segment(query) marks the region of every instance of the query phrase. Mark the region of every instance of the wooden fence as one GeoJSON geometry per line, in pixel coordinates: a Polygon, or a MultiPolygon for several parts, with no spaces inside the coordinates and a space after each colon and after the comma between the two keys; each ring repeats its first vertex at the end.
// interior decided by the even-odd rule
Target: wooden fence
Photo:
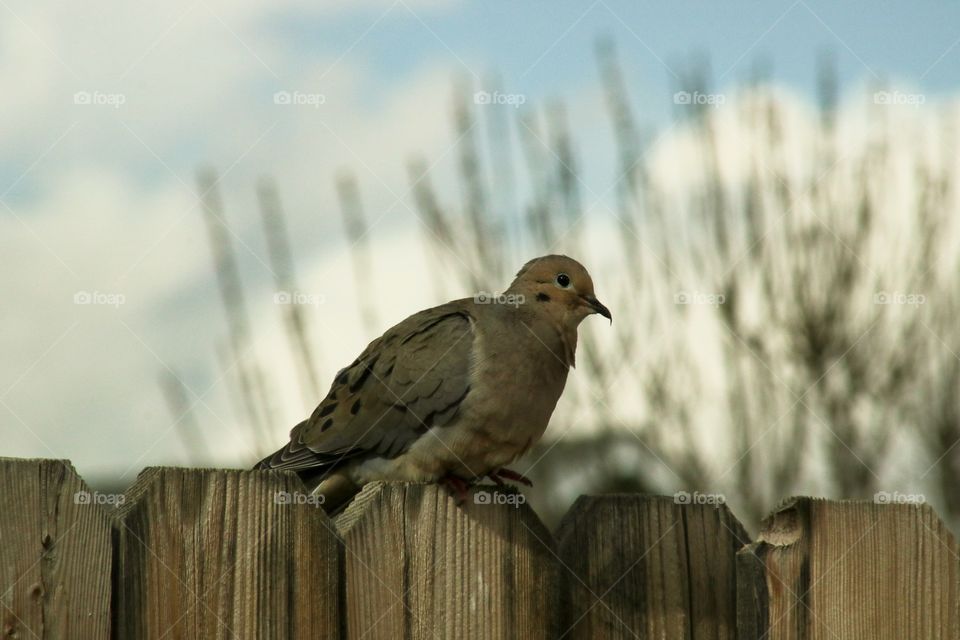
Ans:
{"type": "Polygon", "coordinates": [[[91,491],[64,461],[0,459],[0,619],[3,638],[128,639],[225,638],[285,638],[412,639],[509,638],[749,640],[960,638],[960,565],[956,540],[929,506],[793,498],[770,517],[753,543],[727,506],[648,495],[582,496],[552,535],[513,489],[481,487],[462,508],[435,485],[379,484],[367,487],[343,514],[329,520],[293,475],[270,472],[152,468],[144,471],[126,495],[104,495],[91,491]]]}

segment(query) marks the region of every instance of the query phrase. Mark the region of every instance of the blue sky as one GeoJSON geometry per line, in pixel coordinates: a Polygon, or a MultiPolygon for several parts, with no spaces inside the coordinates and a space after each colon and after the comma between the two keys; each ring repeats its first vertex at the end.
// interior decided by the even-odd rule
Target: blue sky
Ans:
{"type": "MultiPolygon", "coordinates": [[[[505,92],[523,96],[530,110],[558,98],[568,105],[585,182],[603,194],[613,179],[612,145],[593,51],[599,36],[614,38],[640,120],[654,130],[667,127],[676,111],[672,96],[684,71],[698,60],[708,60],[717,91],[727,91],[748,79],[757,60],[764,62],[774,82],[812,99],[818,55],[833,53],[843,93],[887,81],[941,100],[954,96],[960,82],[960,3],[907,2],[461,2],[442,0],[302,0],[176,1],[145,6],[116,1],[58,5],[15,1],[0,5],[0,86],[7,88],[0,106],[0,249],[7,267],[0,275],[6,307],[0,345],[0,424],[10,433],[0,454],[71,458],[82,472],[102,476],[185,459],[156,384],[158,370],[176,370],[194,393],[207,428],[222,431],[216,464],[246,464],[256,456],[229,430],[234,418],[215,351],[224,331],[202,219],[198,213],[194,172],[206,164],[217,168],[255,324],[267,360],[283,349],[253,186],[263,174],[276,176],[290,219],[295,255],[304,284],[330,302],[313,316],[316,336],[337,335],[322,345],[324,380],[367,343],[356,319],[349,250],[342,233],[333,177],[345,169],[356,173],[373,227],[378,273],[421,277],[420,223],[410,203],[405,163],[413,153],[437,163],[430,176],[447,205],[458,201],[451,105],[455,80],[466,78],[476,88],[497,75],[505,92]],[[72,302],[78,290],[122,294],[127,302],[118,308],[78,306],[72,302]],[[278,90],[323,96],[323,105],[282,105],[273,98],[278,90]],[[78,102],[77,95],[104,96],[104,104],[78,102]]],[[[416,282],[406,291],[383,285],[375,294],[390,321],[437,301],[416,282]]],[[[276,432],[277,441],[307,408],[287,396],[276,432]]],[[[278,373],[278,388],[292,382],[278,373]]]]}
{"type": "Polygon", "coordinates": [[[846,86],[867,81],[907,81],[933,93],[953,91],[960,80],[960,4],[949,2],[720,2],[698,1],[664,2],[600,2],[467,2],[411,11],[401,4],[353,12],[331,21],[328,16],[280,16],[268,26],[271,32],[305,57],[338,53],[353,45],[350,55],[370,66],[389,87],[429,60],[444,60],[455,70],[481,75],[493,71],[501,75],[508,89],[540,96],[562,95],[594,81],[596,69],[592,51],[597,36],[612,36],[641,89],[655,100],[668,93],[691,60],[707,59],[721,86],[746,79],[757,59],[766,63],[777,80],[808,92],[813,87],[814,67],[819,51],[835,55],[840,83],[846,86]]]}

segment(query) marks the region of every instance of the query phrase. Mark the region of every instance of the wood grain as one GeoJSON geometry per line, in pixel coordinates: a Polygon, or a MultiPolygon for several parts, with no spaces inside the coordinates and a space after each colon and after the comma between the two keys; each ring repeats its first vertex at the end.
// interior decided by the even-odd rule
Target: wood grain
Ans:
{"type": "Polygon", "coordinates": [[[514,489],[479,486],[465,505],[457,506],[444,489],[433,484],[370,484],[333,523],[306,495],[296,475],[275,472],[156,468],[145,471],[125,496],[110,496],[90,491],[66,461],[0,459],[0,611],[3,637],[44,639],[311,638],[392,639],[503,638],[644,638],[698,640],[935,640],[960,638],[960,550],[954,537],[928,505],[791,499],[769,517],[754,545],[725,506],[677,504],[673,498],[638,495],[582,496],[560,524],[556,542],[514,489]],[[109,508],[119,497],[126,501],[117,511],[109,508]]]}
{"type": "Polygon", "coordinates": [[[934,640],[960,637],[960,564],[956,540],[928,505],[841,501],[837,502],[806,498],[791,499],[766,520],[758,542],[741,551],[738,591],[742,601],[740,627],[742,640],[850,640],[868,638],[875,640],[934,640]]]}
{"type": "Polygon", "coordinates": [[[23,460],[0,458],[0,607],[2,637],[43,639],[78,638],[97,640],[110,638],[111,548],[109,515],[90,490],[77,475],[69,462],[57,460],[23,460]]]}
{"type": "Polygon", "coordinates": [[[556,637],[557,606],[556,559],[552,538],[532,510],[524,504],[493,504],[499,500],[517,503],[523,496],[508,488],[478,487],[464,506],[457,506],[445,489],[431,484],[376,483],[368,486],[335,521],[344,541],[346,638],[354,639],[433,639],[508,638],[543,639],[556,637]]]}
{"type": "Polygon", "coordinates": [[[331,523],[316,504],[307,504],[302,484],[294,475],[275,472],[149,468],[142,473],[129,494],[116,525],[117,565],[114,602],[118,637],[143,639],[210,638],[339,638],[340,632],[338,593],[339,567],[338,541],[331,523]]]}
{"type": "Polygon", "coordinates": [[[742,526],[724,505],[677,504],[672,497],[636,495],[581,496],[562,521],[557,536],[563,567],[561,574],[563,583],[561,637],[574,639],[645,638],[699,640],[724,640],[736,638],[736,552],[749,540],[742,526]]]}

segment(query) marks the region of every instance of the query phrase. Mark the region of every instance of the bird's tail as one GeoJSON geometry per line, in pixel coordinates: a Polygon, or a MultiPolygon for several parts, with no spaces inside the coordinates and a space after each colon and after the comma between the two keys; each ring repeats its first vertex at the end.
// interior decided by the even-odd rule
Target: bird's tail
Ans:
{"type": "MultiPolygon", "coordinates": [[[[308,492],[313,495],[322,497],[322,506],[328,514],[333,515],[344,507],[355,494],[360,491],[360,486],[353,482],[345,472],[328,467],[324,468],[313,467],[304,469],[293,469],[300,478],[308,492]]],[[[254,466],[253,470],[265,470],[278,468],[274,461],[281,450],[265,457],[254,466]]],[[[284,470],[280,464],[279,470],[284,470]]]]}
{"type": "Polygon", "coordinates": [[[275,456],[277,452],[274,452],[264,458],[254,465],[253,470],[263,470],[272,468],[271,459],[275,456]]]}

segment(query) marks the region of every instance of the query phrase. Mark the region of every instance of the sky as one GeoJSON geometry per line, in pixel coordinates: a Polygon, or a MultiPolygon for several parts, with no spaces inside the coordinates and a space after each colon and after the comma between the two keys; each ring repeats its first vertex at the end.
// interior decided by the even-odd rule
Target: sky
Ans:
{"type": "Polygon", "coordinates": [[[257,459],[251,441],[234,427],[237,416],[216,351],[226,335],[194,176],[201,167],[215,167],[244,281],[253,293],[248,301],[258,355],[273,363],[269,383],[284,400],[275,434],[279,447],[288,429],[311,407],[298,397],[280,328],[256,205],[255,184],[262,175],[275,178],[288,215],[300,282],[321,301],[311,310],[311,331],[321,354],[323,385],[370,340],[358,323],[356,295],[373,296],[386,325],[437,301],[425,281],[420,221],[412,205],[406,163],[414,155],[429,160],[431,181],[452,202],[459,197],[453,176],[457,143],[451,118],[454,90],[499,91],[507,109],[526,109],[558,99],[567,104],[586,183],[603,195],[613,181],[612,148],[594,52],[599,37],[615,41],[638,116],[651,131],[669,129],[688,73],[706,61],[715,92],[730,92],[759,73],[811,103],[815,98],[816,63],[821,55],[833,56],[842,93],[891,84],[931,101],[954,97],[960,84],[960,4],[953,2],[534,2],[463,2],[451,0],[183,1],[138,5],[122,2],[42,3],[1,0],[0,10],[0,161],[0,239],[3,322],[0,326],[0,456],[68,458],[93,483],[107,477],[129,483],[145,465],[197,463],[245,467],[257,459]],[[356,176],[373,228],[369,237],[376,253],[373,291],[355,292],[333,181],[345,170],[356,176]],[[177,375],[187,387],[214,458],[197,461],[182,441],[156,382],[161,371],[177,375]]]}

